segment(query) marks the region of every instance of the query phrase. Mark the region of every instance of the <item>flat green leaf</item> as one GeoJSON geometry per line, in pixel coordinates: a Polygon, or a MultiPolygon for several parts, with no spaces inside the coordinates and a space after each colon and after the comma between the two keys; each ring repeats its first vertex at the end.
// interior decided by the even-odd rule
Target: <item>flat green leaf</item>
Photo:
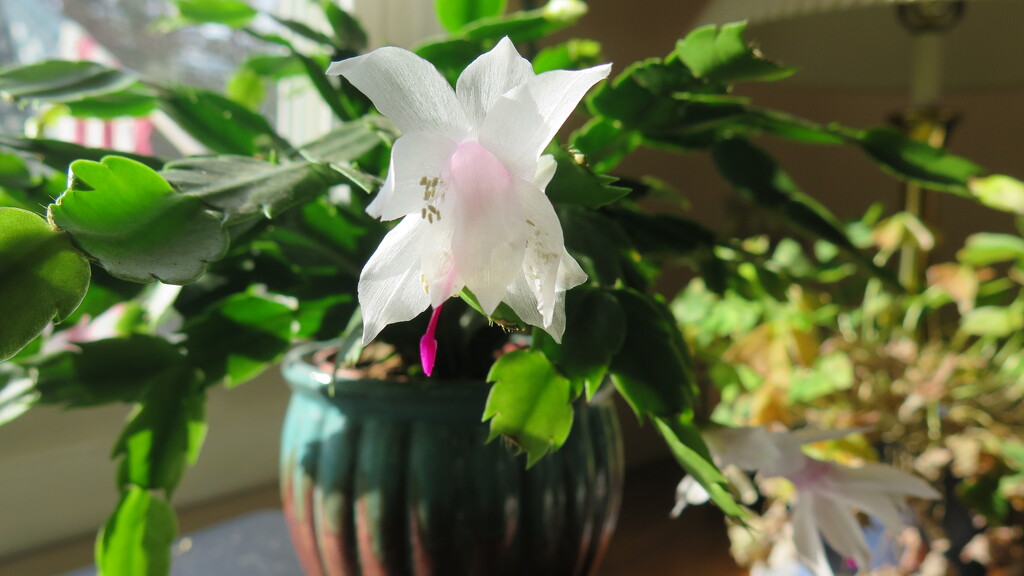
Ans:
{"type": "Polygon", "coordinates": [[[148,382],[145,391],[134,408],[114,447],[113,458],[121,457],[118,472],[118,482],[123,490],[134,485],[150,490],[162,490],[169,496],[174,492],[184,473],[186,465],[194,460],[205,437],[205,397],[198,389],[194,372],[182,357],[182,362],[148,382]]]}
{"type": "Polygon", "coordinates": [[[629,252],[632,247],[630,240],[618,223],[600,212],[571,205],[555,207],[563,229],[566,247],[587,274],[591,282],[609,286],[615,285],[619,281],[632,275],[630,269],[634,264],[629,256],[629,252]]]}
{"type": "Polygon", "coordinates": [[[185,284],[203,275],[208,263],[223,256],[228,247],[228,236],[218,216],[207,211],[198,197],[176,193],[159,174],[142,164],[126,158],[110,156],[99,162],[80,160],[72,164],[69,188],[49,209],[50,220],[58,227],[71,234],[79,246],[114,276],[130,281],[147,282],[157,279],[169,284],[185,284]]]}
{"type": "Polygon", "coordinates": [[[675,458],[686,471],[705,488],[713,502],[726,514],[735,518],[743,518],[747,513],[736,503],[728,488],[728,482],[711,460],[708,450],[696,428],[688,418],[655,418],[655,424],[675,458]]]}
{"type": "Polygon", "coordinates": [[[304,144],[300,149],[302,154],[313,161],[327,163],[334,165],[346,165],[381,145],[383,141],[380,135],[369,126],[366,122],[356,121],[341,124],[324,135],[311,142],[304,144]]]}
{"type": "Polygon", "coordinates": [[[983,204],[991,208],[1024,216],[1024,182],[1012,177],[1004,175],[993,175],[982,178],[975,178],[969,181],[970,192],[983,204]]]}
{"type": "Polygon", "coordinates": [[[502,435],[527,453],[527,467],[531,467],[547,453],[558,449],[568,437],[573,419],[573,410],[570,396],[571,386],[568,380],[557,372],[545,355],[539,351],[519,350],[500,357],[494,364],[488,376],[488,381],[494,382],[486,403],[483,419],[491,421],[490,440],[502,435]]]}
{"type": "Polygon", "coordinates": [[[619,122],[602,117],[594,117],[571,136],[572,147],[584,154],[586,162],[596,173],[606,173],[614,169],[625,157],[636,149],[642,143],[642,137],[639,132],[625,127],[619,122]]]}
{"type": "Polygon", "coordinates": [[[818,357],[811,368],[797,368],[794,372],[787,393],[788,401],[794,403],[807,403],[841,390],[848,390],[854,381],[854,368],[849,358],[844,352],[826,354],[818,357]]]}
{"type": "Polygon", "coordinates": [[[368,46],[368,36],[358,20],[347,11],[342,9],[332,0],[321,0],[321,5],[328,22],[332,29],[335,39],[335,46],[343,52],[347,52],[354,56],[362,52],[368,46]]]}
{"type": "Polygon", "coordinates": [[[269,17],[295,34],[301,37],[324,46],[333,46],[333,39],[321,32],[300,21],[278,17],[272,14],[268,14],[269,17]]]}
{"type": "Polygon", "coordinates": [[[494,18],[504,13],[506,0],[435,0],[435,11],[440,22],[445,29],[453,33],[458,31],[467,24],[485,18],[494,18]]]}
{"type": "Polygon", "coordinates": [[[111,119],[123,117],[142,117],[148,115],[158,108],[155,94],[139,85],[134,85],[124,90],[99,95],[67,102],[65,104],[70,114],[75,117],[106,119],[111,119]]]}
{"type": "Polygon", "coordinates": [[[701,92],[707,90],[703,82],[693,76],[692,72],[679,60],[663,61],[655,57],[631,65],[611,82],[602,83],[588,100],[589,105],[596,114],[618,122],[624,128],[641,131],[647,138],[677,127],[683,119],[687,105],[673,96],[681,92],[701,92]]]}
{"type": "Polygon", "coordinates": [[[591,398],[604,381],[612,359],[621,349],[626,333],[626,320],[622,308],[613,294],[603,289],[580,287],[568,292],[566,296],[566,328],[560,347],[552,342],[543,351],[554,361],[564,374],[574,382],[581,382],[587,393],[587,399],[591,398]]]}
{"type": "Polygon", "coordinates": [[[984,306],[972,309],[963,316],[960,323],[960,330],[965,334],[977,336],[1004,337],[1024,329],[1024,309],[1019,305],[1013,305],[1009,307],[991,306],[984,306]]]}
{"type": "Polygon", "coordinates": [[[247,3],[241,0],[174,0],[179,12],[179,16],[183,21],[193,24],[213,23],[226,25],[235,28],[242,28],[250,24],[259,13],[247,3]]]}
{"type": "Polygon", "coordinates": [[[474,41],[462,38],[454,38],[435,41],[422,44],[415,49],[415,53],[430,62],[454,85],[462,71],[483,52],[487,49],[484,41],[474,41]]]}
{"type": "Polygon", "coordinates": [[[178,533],[177,519],[174,512],[166,500],[140,487],[129,487],[122,496],[117,508],[98,535],[96,546],[96,562],[99,573],[105,576],[169,576],[171,564],[171,546],[178,533]]]}
{"type": "Polygon", "coordinates": [[[777,111],[749,108],[741,118],[742,123],[761,132],[795,141],[813,144],[836,145],[846,144],[847,140],[830,127],[777,111]]]}
{"type": "Polygon", "coordinates": [[[153,157],[116,151],[108,149],[92,148],[58,140],[35,138],[27,138],[0,134],[0,146],[30,154],[40,162],[52,168],[58,172],[66,173],[71,163],[77,160],[89,160],[98,161],[107,156],[118,155],[133,159],[151,168],[158,170],[163,166],[163,160],[153,157]]]}
{"type": "Polygon", "coordinates": [[[697,77],[704,78],[710,81],[727,84],[739,81],[774,81],[790,76],[797,70],[793,67],[784,67],[765,59],[758,51],[749,47],[743,39],[746,22],[736,22],[721,26],[709,25],[695,29],[679,42],[675,52],[697,77]]]}
{"type": "Polygon", "coordinates": [[[547,71],[556,70],[576,70],[591,67],[603,63],[600,43],[594,40],[580,39],[571,39],[560,44],[543,48],[533,59],[533,65],[535,73],[540,74],[547,71]]]}
{"type": "Polygon", "coordinates": [[[206,386],[222,380],[228,387],[236,386],[260,374],[272,363],[277,362],[290,346],[298,328],[297,313],[294,307],[260,295],[242,293],[233,295],[218,303],[205,313],[190,320],[182,330],[187,336],[186,345],[191,362],[203,370],[206,386]]]}
{"type": "Polygon", "coordinates": [[[485,18],[474,21],[461,28],[459,33],[471,40],[485,40],[496,41],[507,35],[516,43],[540,39],[575,24],[587,11],[587,5],[579,0],[550,0],[545,6],[537,9],[520,11],[493,18],[485,18]]]}
{"type": "Polygon", "coordinates": [[[688,352],[672,316],[664,305],[641,293],[631,290],[619,290],[614,293],[625,316],[625,334],[622,346],[613,359],[610,368],[613,383],[639,417],[670,417],[691,412],[696,389],[688,352]]]}
{"type": "Polygon", "coordinates": [[[631,189],[613,185],[617,178],[601,174],[596,174],[585,166],[578,163],[569,152],[557,146],[553,151],[557,166],[555,174],[548,186],[546,192],[550,202],[581,205],[591,208],[597,208],[617,201],[629,194],[631,189]]]}
{"type": "Polygon", "coordinates": [[[4,318],[0,331],[0,361],[10,358],[40,334],[47,324],[54,320],[61,321],[75,310],[87,292],[92,271],[85,256],[73,246],[67,234],[54,230],[38,214],[15,208],[0,207],[0,318],[4,318]]]}
{"type": "Polygon", "coordinates": [[[248,66],[241,65],[227,81],[225,85],[225,95],[232,100],[241,104],[254,111],[258,112],[266,97],[266,79],[248,66]]]}
{"type": "Polygon", "coordinates": [[[243,105],[213,92],[189,88],[164,88],[160,90],[158,102],[161,110],[168,114],[177,124],[197,140],[215,152],[252,156],[261,148],[281,145],[281,139],[272,128],[264,117],[247,108],[243,105]]]}
{"type": "Polygon", "coordinates": [[[1008,261],[1024,261],[1024,237],[1007,234],[983,232],[970,235],[967,239],[964,246],[957,253],[957,259],[961,262],[974,266],[981,267],[1008,261]]]}
{"type": "Polygon", "coordinates": [[[969,196],[968,187],[969,180],[983,172],[982,168],[968,160],[922,142],[914,140],[894,128],[876,128],[861,132],[854,137],[864,152],[881,165],[883,169],[902,179],[913,181],[933,189],[957,194],[963,196],[969,196]]]}
{"type": "Polygon", "coordinates": [[[22,158],[18,154],[0,152],[0,187],[19,188],[25,188],[31,186],[33,178],[28,166],[22,158]]]}
{"type": "Polygon", "coordinates": [[[230,155],[190,157],[168,163],[160,174],[175,188],[187,195],[198,197],[207,205],[225,214],[226,225],[234,225],[259,217],[274,218],[286,210],[325,193],[330,186],[345,181],[338,173],[324,166],[305,162],[275,164],[254,158],[230,155]]]}
{"type": "Polygon", "coordinates": [[[298,59],[291,55],[274,55],[259,54],[250,57],[241,64],[241,67],[245,68],[263,77],[274,80],[280,80],[286,78],[302,75],[304,73],[304,69],[298,59]]]}
{"type": "Polygon", "coordinates": [[[134,84],[136,80],[132,75],[96,62],[82,61],[50,60],[22,66],[11,67],[0,70],[0,93],[16,100],[27,99],[49,102],[63,102],[77,100],[85,97],[121,91],[134,84]]]}
{"type": "Polygon", "coordinates": [[[183,357],[178,349],[161,338],[136,334],[127,338],[113,338],[75,344],[76,348],[50,355],[30,365],[37,374],[37,388],[40,403],[68,408],[90,407],[114,403],[134,403],[142,397],[152,382],[160,381],[164,374],[180,370],[183,364],[183,357]]]}
{"type": "Polygon", "coordinates": [[[616,206],[607,209],[607,213],[620,223],[623,229],[629,236],[638,250],[642,252],[668,253],[686,256],[698,255],[713,248],[716,242],[714,233],[697,222],[669,214],[648,214],[644,212],[623,207],[616,206]]]}

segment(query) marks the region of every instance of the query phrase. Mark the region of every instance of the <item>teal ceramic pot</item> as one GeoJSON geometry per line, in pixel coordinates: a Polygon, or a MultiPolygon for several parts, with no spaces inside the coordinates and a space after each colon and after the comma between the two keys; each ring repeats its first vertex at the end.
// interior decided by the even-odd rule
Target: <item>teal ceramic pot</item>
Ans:
{"type": "Polygon", "coordinates": [[[330,374],[309,363],[316,346],[296,348],[287,358],[283,369],[293,391],[284,426],[281,458],[282,498],[291,536],[304,571],[309,576],[565,576],[594,574],[614,528],[621,497],[623,474],[623,453],[618,422],[608,397],[577,406],[570,438],[562,448],[525,471],[525,458],[515,456],[501,440],[485,444],[488,426],[480,421],[489,387],[481,382],[398,382],[375,380],[341,380],[332,384],[330,374]]]}

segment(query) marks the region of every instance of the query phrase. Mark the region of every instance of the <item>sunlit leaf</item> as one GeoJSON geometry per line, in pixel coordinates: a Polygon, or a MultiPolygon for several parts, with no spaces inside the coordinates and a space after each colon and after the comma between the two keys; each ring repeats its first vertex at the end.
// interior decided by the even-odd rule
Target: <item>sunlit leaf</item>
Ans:
{"type": "Polygon", "coordinates": [[[697,429],[687,417],[673,417],[671,418],[658,418],[654,420],[658,429],[673,455],[683,468],[701,484],[709,494],[711,500],[727,515],[738,518],[746,517],[746,513],[735,501],[728,488],[728,482],[712,462],[706,446],[697,429]]]}
{"type": "Polygon", "coordinates": [[[207,312],[194,318],[183,329],[188,338],[185,344],[188,350],[188,355],[193,364],[203,369],[207,385],[222,381],[229,387],[236,386],[258,375],[287,351],[298,328],[297,313],[294,307],[267,297],[244,293],[233,295],[218,303],[207,312]]]}
{"type": "Polygon", "coordinates": [[[195,374],[182,356],[181,361],[145,383],[146,387],[115,444],[113,456],[121,458],[118,471],[118,482],[123,489],[133,486],[154,490],[163,490],[168,496],[174,492],[184,473],[186,465],[193,462],[205,437],[205,398],[198,389],[195,374]]]}
{"type": "Polygon", "coordinates": [[[488,397],[483,418],[491,421],[490,440],[503,435],[527,453],[528,468],[549,452],[558,449],[567,439],[573,420],[573,410],[570,395],[570,381],[557,372],[545,355],[539,351],[519,350],[500,357],[494,364],[488,376],[488,381],[494,382],[488,397]]]}
{"type": "Polygon", "coordinates": [[[616,298],[607,290],[581,287],[568,292],[566,296],[566,325],[571,326],[587,326],[585,330],[566,330],[561,346],[555,345],[544,332],[535,336],[534,347],[538,346],[538,338],[545,343],[543,350],[548,356],[574,384],[579,382],[586,391],[589,400],[605,380],[611,360],[621,347],[625,336],[626,318],[616,298]]]}
{"type": "Polygon", "coordinates": [[[603,174],[596,174],[587,167],[576,162],[572,155],[558,146],[554,151],[557,167],[555,174],[545,191],[551,202],[582,205],[591,208],[597,208],[617,201],[629,194],[631,189],[613,185],[617,178],[603,174]]]}
{"type": "Polygon", "coordinates": [[[324,166],[306,162],[275,164],[246,156],[220,155],[218,156],[186,158],[168,163],[160,174],[179,191],[201,199],[207,205],[225,214],[225,224],[232,225],[257,217],[274,218],[284,211],[326,192],[330,186],[345,181],[338,173],[324,166]]]}
{"type": "Polygon", "coordinates": [[[99,161],[106,156],[118,155],[130,158],[154,169],[160,169],[163,165],[163,160],[153,157],[105,149],[85,147],[80,145],[53,139],[18,137],[0,134],[0,146],[28,153],[42,163],[61,173],[67,172],[70,164],[76,160],[88,160],[99,161]]]}
{"type": "Polygon", "coordinates": [[[261,148],[280,145],[281,140],[265,118],[241,104],[213,92],[190,88],[164,88],[159,91],[159,107],[194,138],[215,152],[230,154],[253,155],[261,148]]]}
{"type": "Polygon", "coordinates": [[[4,319],[0,329],[0,360],[7,360],[39,335],[49,322],[62,320],[75,310],[84,297],[89,285],[91,270],[87,258],[73,246],[67,234],[53,229],[38,215],[21,209],[0,207],[0,316],[4,319]]]}
{"type": "Polygon", "coordinates": [[[98,162],[82,160],[72,163],[70,187],[48,210],[55,225],[71,234],[78,245],[114,276],[136,282],[151,282],[154,278],[170,284],[185,284],[201,276],[209,262],[221,258],[227,249],[228,237],[218,216],[208,211],[197,197],[176,193],[158,173],[140,163],[112,155],[98,162]]]}
{"type": "Polygon", "coordinates": [[[124,493],[115,511],[107,521],[96,541],[96,564],[102,576],[166,576],[170,573],[171,559],[171,546],[178,532],[176,516],[167,501],[141,487],[129,487],[124,493]]]}
{"type": "Polygon", "coordinates": [[[622,346],[613,359],[611,366],[611,375],[613,383],[639,417],[674,416],[691,412],[696,389],[688,352],[671,314],[664,305],[641,293],[630,290],[617,290],[615,295],[625,316],[625,334],[622,346]]]}
{"type": "Polygon", "coordinates": [[[587,5],[579,0],[551,0],[544,7],[510,13],[499,17],[476,20],[460,29],[460,34],[472,40],[498,40],[507,35],[515,42],[526,42],[544,37],[575,24],[587,11],[587,5]]]}
{"type": "Polygon", "coordinates": [[[986,232],[980,232],[968,237],[963,248],[957,252],[957,259],[964,263],[980,267],[1007,261],[1024,261],[1024,238],[1015,235],[986,232]]]}
{"type": "Polygon", "coordinates": [[[858,133],[855,138],[864,151],[887,171],[900,178],[917,182],[932,189],[949,192],[964,196],[969,196],[967,189],[969,180],[983,172],[982,168],[968,160],[922,142],[912,139],[895,129],[889,128],[875,128],[858,133]]]}
{"type": "Polygon", "coordinates": [[[40,394],[39,403],[69,408],[89,407],[115,403],[135,403],[142,397],[150,383],[161,379],[165,373],[181,369],[183,357],[176,347],[159,338],[137,334],[127,338],[111,338],[88,342],[76,343],[76,349],[52,354],[30,366],[37,372],[37,390],[40,394]],[[111,365],[117,365],[119,370],[110,370],[111,365]]]}
{"type": "Polygon", "coordinates": [[[179,13],[179,17],[185,22],[192,24],[212,23],[221,24],[236,28],[246,27],[259,13],[247,3],[242,0],[175,0],[179,13]]]}
{"type": "Polygon", "coordinates": [[[442,26],[450,32],[456,32],[467,24],[483,18],[491,18],[499,16],[505,11],[506,0],[435,0],[435,11],[442,26]]]}
{"type": "Polygon", "coordinates": [[[1024,182],[1012,177],[1003,175],[993,175],[982,178],[976,178],[969,181],[970,192],[983,204],[995,209],[1020,215],[1024,215],[1024,182]]]}
{"type": "Polygon", "coordinates": [[[572,39],[560,44],[543,48],[533,59],[533,65],[535,73],[540,74],[547,71],[556,70],[567,70],[582,69],[598,65],[603,62],[601,55],[601,45],[598,41],[583,39],[572,39]]]}
{"type": "Polygon", "coordinates": [[[136,85],[123,90],[71,101],[65,103],[71,115],[75,117],[80,117],[104,119],[111,119],[123,117],[141,117],[149,115],[157,108],[157,101],[155,95],[146,89],[136,85]]]}
{"type": "Polygon", "coordinates": [[[960,323],[960,330],[966,334],[978,336],[1004,337],[1024,329],[1024,309],[1019,305],[1014,305],[1009,307],[991,306],[978,307],[965,314],[960,323]]]}
{"type": "Polygon", "coordinates": [[[736,22],[721,26],[709,25],[695,29],[677,44],[676,53],[697,77],[726,84],[746,80],[771,81],[788,77],[795,72],[797,68],[781,66],[764,58],[758,51],[748,46],[743,39],[746,22],[736,22]]]}
{"type": "Polygon", "coordinates": [[[89,96],[117,92],[127,88],[136,82],[135,78],[129,74],[96,62],[85,61],[49,60],[23,66],[10,67],[0,70],[0,92],[13,99],[28,99],[49,102],[63,102],[76,100],[89,96]]]}

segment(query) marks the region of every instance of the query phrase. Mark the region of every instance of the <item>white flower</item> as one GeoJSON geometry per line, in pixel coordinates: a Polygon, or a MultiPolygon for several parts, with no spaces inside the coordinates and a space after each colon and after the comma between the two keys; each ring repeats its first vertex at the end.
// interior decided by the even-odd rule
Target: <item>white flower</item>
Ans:
{"type": "Polygon", "coordinates": [[[556,168],[552,156],[540,154],[591,86],[608,75],[610,64],[579,71],[549,71],[537,76],[507,38],[465,68],[454,90],[431,64],[403,48],[383,47],[365,55],[333,63],[326,73],[343,76],[371,99],[379,111],[392,120],[403,134],[394,144],[386,182],[366,211],[386,221],[405,217],[385,238],[362,271],[358,291],[364,319],[364,343],[370,342],[387,324],[410,320],[429,306],[436,308],[467,287],[488,315],[503,301],[525,322],[541,327],[560,340],[564,327],[564,292],[586,280],[586,275],[565,249],[560,223],[544,191],[556,168]]]}
{"type": "MultiPolygon", "coordinates": [[[[783,477],[792,482],[796,489],[796,500],[791,512],[793,539],[798,560],[816,576],[832,576],[833,572],[827,560],[822,537],[840,554],[862,568],[870,567],[870,549],[854,510],[858,510],[878,520],[890,534],[899,534],[903,525],[903,512],[907,496],[929,499],[939,498],[939,494],[924,481],[910,474],[882,464],[868,463],[855,467],[819,460],[806,455],[801,448],[805,444],[842,437],[858,430],[825,431],[807,430],[773,433],[761,428],[726,428],[706,433],[705,438],[717,461],[758,472],[761,478],[783,477]]],[[[686,492],[682,497],[693,500],[694,493],[686,492]]]]}

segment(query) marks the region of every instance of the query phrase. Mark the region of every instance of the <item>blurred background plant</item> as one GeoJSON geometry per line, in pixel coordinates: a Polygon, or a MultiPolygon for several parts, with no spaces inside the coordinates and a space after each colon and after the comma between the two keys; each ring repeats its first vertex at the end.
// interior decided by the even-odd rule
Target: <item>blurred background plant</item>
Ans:
{"type": "MultiPolygon", "coordinates": [[[[933,550],[950,551],[953,562],[1019,566],[1024,462],[1020,459],[1024,440],[1024,371],[1021,354],[1023,240],[1016,234],[979,232],[968,237],[953,261],[928,265],[920,292],[909,293],[859,273],[858,269],[837,259],[837,248],[825,241],[806,243],[764,235],[738,240],[718,250],[731,271],[725,291],[714,293],[701,278],[691,281],[672,305],[703,370],[719,398],[711,419],[726,425],[809,426],[825,429],[860,428],[864,433],[818,447],[817,455],[842,461],[881,459],[921,475],[944,489],[949,500],[945,505],[920,508],[922,527],[933,550]],[[959,505],[970,511],[967,523],[959,505]]],[[[906,211],[884,217],[881,206],[873,206],[864,217],[846,226],[849,237],[862,249],[875,253],[874,263],[886,266],[907,242],[928,252],[934,244],[934,232],[906,211]]],[[[1021,224],[1024,191],[1019,182],[997,176],[972,180],[970,190],[991,207],[1015,214],[1021,224]]],[[[752,561],[759,557],[747,550],[740,553],[752,561]]]]}

